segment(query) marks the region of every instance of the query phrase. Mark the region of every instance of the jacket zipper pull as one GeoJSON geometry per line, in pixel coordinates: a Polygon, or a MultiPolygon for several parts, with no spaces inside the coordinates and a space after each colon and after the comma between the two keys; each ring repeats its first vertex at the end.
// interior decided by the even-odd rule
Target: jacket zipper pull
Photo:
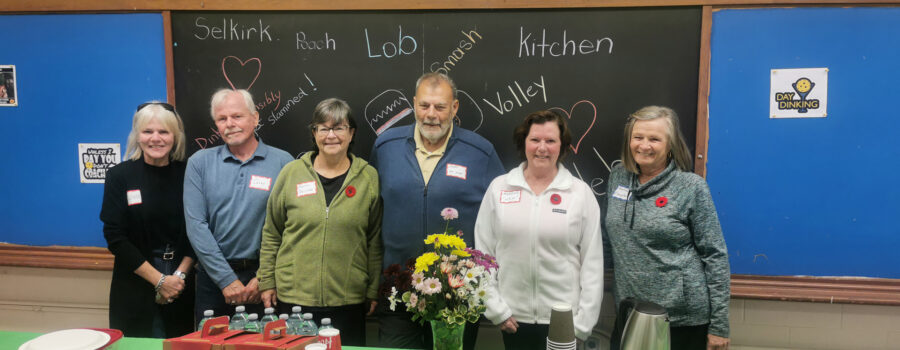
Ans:
{"type": "Polygon", "coordinates": [[[329,215],[329,209],[331,208],[327,207],[325,209],[325,215],[326,213],[325,219],[328,219],[329,215]]]}

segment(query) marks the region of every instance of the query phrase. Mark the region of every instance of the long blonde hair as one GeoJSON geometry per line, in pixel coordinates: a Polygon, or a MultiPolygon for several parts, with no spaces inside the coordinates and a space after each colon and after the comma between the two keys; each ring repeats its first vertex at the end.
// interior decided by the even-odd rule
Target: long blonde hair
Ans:
{"type": "Polygon", "coordinates": [[[166,109],[159,101],[151,101],[147,105],[140,109],[134,114],[132,128],[128,136],[125,157],[131,160],[139,160],[143,155],[139,143],[139,133],[154,119],[158,121],[170,132],[174,135],[174,141],[173,148],[169,154],[169,160],[184,161],[186,152],[184,126],[180,117],[175,113],[166,109]]]}

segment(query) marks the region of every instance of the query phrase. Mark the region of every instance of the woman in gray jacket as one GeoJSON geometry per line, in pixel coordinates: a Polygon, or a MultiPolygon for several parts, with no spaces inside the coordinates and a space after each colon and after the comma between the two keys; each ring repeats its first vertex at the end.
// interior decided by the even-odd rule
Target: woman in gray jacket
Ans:
{"type": "Polygon", "coordinates": [[[726,247],[713,202],[705,180],[691,171],[691,155],[681,133],[676,113],[668,107],[649,106],[640,109],[628,118],[622,150],[622,163],[613,167],[608,184],[608,207],[606,216],[606,229],[611,243],[615,275],[615,294],[617,303],[627,297],[654,302],[666,308],[670,318],[672,349],[727,349],[729,342],[728,310],[730,297],[730,272],[726,247]]]}

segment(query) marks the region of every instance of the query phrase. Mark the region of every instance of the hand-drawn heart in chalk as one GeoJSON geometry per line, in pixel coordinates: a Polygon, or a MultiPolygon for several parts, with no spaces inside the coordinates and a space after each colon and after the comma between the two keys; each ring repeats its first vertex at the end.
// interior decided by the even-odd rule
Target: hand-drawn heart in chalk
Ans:
{"type": "MultiPolygon", "coordinates": [[[[223,58],[221,66],[222,66],[222,72],[226,80],[233,89],[238,89],[233,82],[232,82],[226,69],[226,63],[229,59],[233,59],[240,63],[241,68],[245,68],[245,66],[251,61],[255,61],[257,65],[256,69],[257,71],[254,77],[244,89],[249,90],[253,85],[259,76],[261,72],[261,60],[258,58],[251,58],[243,61],[239,58],[235,56],[228,56],[223,58]]],[[[246,69],[251,69],[252,72],[252,68],[246,68],[246,69]]]]}
{"type": "Polygon", "coordinates": [[[577,154],[581,143],[593,126],[596,121],[597,115],[597,111],[596,106],[591,102],[586,100],[582,100],[577,102],[571,107],[569,111],[559,107],[553,107],[549,110],[557,110],[561,112],[570,120],[572,119],[572,114],[574,113],[574,109],[580,104],[585,103],[592,107],[593,111],[592,119],[590,124],[587,128],[581,135],[578,139],[574,146],[570,145],[575,154],[577,154]]]}
{"type": "Polygon", "coordinates": [[[460,105],[457,115],[454,119],[454,122],[459,126],[474,132],[478,130],[482,125],[484,119],[483,112],[478,104],[472,96],[463,90],[458,90],[458,93],[460,105]]]}

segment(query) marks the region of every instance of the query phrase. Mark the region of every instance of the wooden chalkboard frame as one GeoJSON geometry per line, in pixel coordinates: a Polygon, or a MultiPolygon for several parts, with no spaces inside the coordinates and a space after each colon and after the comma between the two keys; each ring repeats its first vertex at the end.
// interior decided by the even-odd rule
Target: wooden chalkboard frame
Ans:
{"type": "MultiPolygon", "coordinates": [[[[74,3],[64,0],[41,0],[37,1],[0,3],[0,14],[64,12],[137,12],[160,11],[163,17],[167,78],[168,100],[175,104],[171,22],[171,11],[186,10],[376,10],[398,9],[407,10],[543,8],[637,7],[656,6],[702,6],[701,48],[698,90],[695,173],[705,177],[708,134],[707,108],[709,88],[710,38],[713,10],[736,7],[809,6],[862,5],[840,0],[801,1],[797,0],[656,0],[582,0],[552,3],[541,0],[444,0],[411,2],[396,0],[339,0],[327,2],[304,0],[287,3],[281,1],[217,0],[190,2],[171,0],[152,1],[144,0],[90,0],[74,3]]],[[[739,298],[792,301],[884,305],[900,305],[900,280],[873,278],[842,278],[732,275],[732,297],[739,298]]],[[[0,266],[96,270],[112,270],[113,257],[106,248],[94,247],[38,247],[7,244],[0,244],[0,266]]],[[[867,0],[867,5],[898,5],[900,0],[867,0]]]]}

